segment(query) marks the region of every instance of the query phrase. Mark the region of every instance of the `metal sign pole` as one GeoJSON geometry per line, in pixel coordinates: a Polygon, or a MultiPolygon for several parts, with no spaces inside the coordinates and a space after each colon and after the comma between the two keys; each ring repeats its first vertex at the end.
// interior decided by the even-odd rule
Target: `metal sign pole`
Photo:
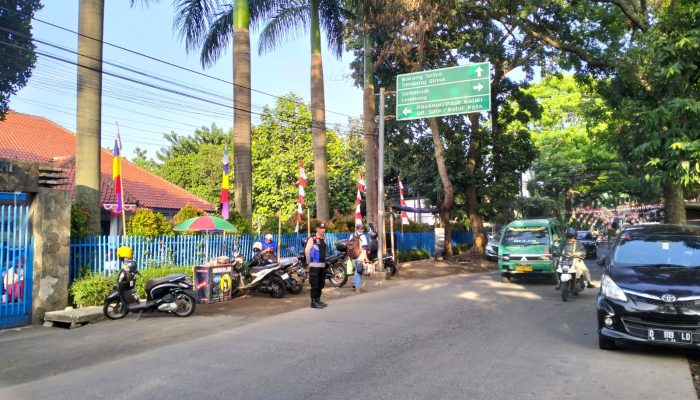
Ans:
{"type": "Polygon", "coordinates": [[[379,93],[379,100],[378,143],[378,166],[377,171],[378,189],[377,193],[378,227],[378,254],[377,252],[378,261],[377,272],[384,272],[383,263],[383,245],[384,240],[383,236],[384,226],[384,179],[383,175],[384,169],[384,132],[385,128],[384,124],[385,102],[385,91],[382,86],[379,93]]]}

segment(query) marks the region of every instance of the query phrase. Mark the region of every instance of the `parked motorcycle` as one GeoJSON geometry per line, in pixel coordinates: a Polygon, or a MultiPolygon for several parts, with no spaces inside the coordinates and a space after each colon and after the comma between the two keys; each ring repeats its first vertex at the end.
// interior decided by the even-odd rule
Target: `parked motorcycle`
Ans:
{"type": "Polygon", "coordinates": [[[291,279],[288,273],[282,271],[279,263],[266,264],[258,248],[255,247],[254,243],[254,255],[250,260],[243,262],[241,257],[236,254],[235,257],[234,270],[237,276],[233,280],[233,288],[234,292],[241,290],[248,292],[256,292],[267,293],[274,298],[283,298],[289,284],[287,281],[291,279]]]}
{"type": "Polygon", "coordinates": [[[561,297],[564,302],[568,301],[569,293],[577,295],[585,289],[586,283],[580,270],[576,266],[576,260],[580,258],[568,255],[561,255],[559,258],[556,271],[559,282],[559,289],[561,293],[561,297]]]}
{"type": "Polygon", "coordinates": [[[287,273],[290,277],[289,281],[284,281],[287,283],[286,287],[288,292],[292,294],[299,294],[303,289],[303,285],[307,278],[307,276],[301,257],[287,257],[279,259],[279,270],[287,273]]]}
{"type": "Polygon", "coordinates": [[[144,301],[139,301],[135,291],[135,283],[138,272],[136,264],[132,260],[124,263],[117,277],[117,283],[112,292],[106,297],[103,308],[103,313],[106,318],[114,320],[122,318],[130,312],[139,312],[139,319],[143,312],[149,312],[158,311],[171,313],[179,317],[187,317],[195,311],[196,301],[191,280],[185,274],[175,274],[160,278],[149,279],[144,286],[148,298],[144,301]]]}
{"type": "MultiPolygon", "coordinates": [[[[325,266],[324,270],[326,278],[335,287],[342,287],[347,283],[348,277],[345,264],[347,260],[347,254],[343,249],[344,243],[340,244],[345,240],[340,240],[335,243],[336,250],[338,251],[338,254],[330,256],[326,256],[325,266]]],[[[299,258],[304,268],[308,271],[308,265],[306,261],[305,252],[301,251],[299,255],[299,258]]],[[[306,239],[303,242],[304,248],[306,244],[306,239]]]]}

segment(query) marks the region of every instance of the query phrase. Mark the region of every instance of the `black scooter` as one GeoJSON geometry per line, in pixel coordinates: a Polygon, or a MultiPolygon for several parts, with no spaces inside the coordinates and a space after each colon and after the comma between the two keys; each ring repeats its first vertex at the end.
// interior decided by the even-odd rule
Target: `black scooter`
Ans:
{"type": "MultiPolygon", "coordinates": [[[[342,287],[347,283],[348,277],[346,269],[347,254],[346,251],[346,240],[340,240],[335,243],[335,247],[338,252],[338,254],[330,256],[326,256],[324,272],[326,277],[334,287],[342,287]]],[[[305,255],[305,253],[302,249],[298,257],[305,269],[308,271],[308,266],[305,255]]],[[[302,242],[305,248],[307,242],[306,239],[302,242]]]]}
{"type": "Polygon", "coordinates": [[[175,274],[160,278],[150,279],[144,284],[147,295],[146,301],[140,301],[137,297],[135,291],[135,283],[138,272],[136,263],[132,261],[123,262],[123,266],[118,275],[117,282],[112,293],[106,297],[103,308],[103,314],[109,319],[116,320],[124,317],[130,312],[139,312],[139,319],[143,312],[150,312],[157,311],[171,313],[179,317],[187,317],[195,311],[196,300],[192,282],[185,274],[175,274]]]}

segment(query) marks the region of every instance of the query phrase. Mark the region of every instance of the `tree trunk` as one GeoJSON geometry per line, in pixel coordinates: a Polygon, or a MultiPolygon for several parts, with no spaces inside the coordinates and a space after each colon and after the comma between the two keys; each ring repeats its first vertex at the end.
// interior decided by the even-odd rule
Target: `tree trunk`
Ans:
{"type": "Polygon", "coordinates": [[[671,224],[687,224],[685,204],[683,194],[683,187],[681,184],[673,183],[664,183],[663,185],[665,222],[671,224]]]}
{"type": "Polygon", "coordinates": [[[478,199],[476,187],[476,180],[475,176],[478,151],[478,144],[477,134],[479,127],[479,114],[470,114],[469,118],[471,125],[470,143],[467,155],[467,164],[466,169],[469,176],[467,186],[467,202],[471,228],[473,236],[474,246],[474,250],[479,254],[484,254],[486,242],[484,234],[483,222],[481,217],[478,212],[478,199]]]}
{"type": "Polygon", "coordinates": [[[323,72],[321,50],[321,34],[319,20],[319,0],[311,0],[311,96],[312,126],[314,165],[314,181],[316,197],[316,218],[327,222],[330,216],[329,203],[329,190],[327,174],[326,134],[325,121],[325,106],[323,72]]]}
{"type": "Polygon", "coordinates": [[[244,0],[237,0],[235,4],[234,17],[234,32],[233,55],[234,85],[233,89],[234,101],[233,159],[234,169],[234,205],[236,210],[247,222],[252,224],[252,168],[251,145],[252,140],[251,133],[251,71],[249,26],[250,22],[248,2],[244,0]]]}
{"type": "Polygon", "coordinates": [[[451,235],[450,214],[453,203],[453,187],[447,172],[444,158],[443,145],[440,135],[438,123],[434,117],[428,119],[432,134],[434,146],[434,151],[439,175],[442,182],[444,193],[444,198],[440,208],[440,219],[445,231],[444,249],[443,256],[444,260],[449,260],[453,254],[451,243],[451,235]]]}
{"type": "Polygon", "coordinates": [[[103,35],[104,9],[104,0],[80,0],[79,7],[78,65],[77,70],[77,114],[76,131],[77,135],[75,179],[76,191],[76,200],[86,211],[89,215],[87,231],[95,235],[100,234],[101,226],[101,206],[100,202],[101,176],[101,114],[103,35]]]}
{"type": "Polygon", "coordinates": [[[364,136],[365,168],[366,195],[367,217],[368,222],[373,222],[377,221],[378,213],[377,193],[378,175],[377,171],[378,159],[378,153],[377,136],[375,130],[376,125],[374,121],[376,112],[372,62],[371,46],[368,29],[365,27],[364,44],[364,87],[363,102],[364,136]]]}

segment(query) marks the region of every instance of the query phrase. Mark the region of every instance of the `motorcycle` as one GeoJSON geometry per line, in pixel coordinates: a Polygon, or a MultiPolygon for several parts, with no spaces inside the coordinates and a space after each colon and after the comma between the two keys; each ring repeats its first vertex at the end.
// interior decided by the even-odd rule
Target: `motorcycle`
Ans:
{"type": "Polygon", "coordinates": [[[248,292],[258,292],[267,293],[274,298],[283,298],[288,286],[288,282],[291,278],[286,272],[282,271],[279,263],[265,264],[262,256],[260,252],[255,252],[254,256],[249,260],[244,263],[242,259],[238,254],[234,254],[234,270],[237,276],[233,281],[233,288],[234,292],[242,290],[248,292]]]}
{"type": "MultiPolygon", "coordinates": [[[[336,250],[338,250],[338,254],[331,256],[326,256],[324,272],[325,272],[325,276],[334,287],[342,287],[347,283],[348,277],[345,264],[347,260],[347,255],[345,251],[340,249],[344,249],[344,240],[340,240],[335,243],[336,250]]],[[[298,257],[305,270],[308,271],[308,267],[304,251],[301,251],[298,257]]],[[[304,247],[306,244],[306,240],[302,241],[304,247]]]]}
{"type": "Polygon", "coordinates": [[[561,297],[564,302],[568,301],[569,293],[577,295],[585,289],[586,283],[580,270],[576,266],[575,260],[580,259],[577,257],[566,255],[560,255],[557,265],[557,273],[559,289],[561,293],[561,297]]]}
{"type": "Polygon", "coordinates": [[[280,271],[284,271],[289,275],[290,279],[286,281],[286,288],[289,293],[294,294],[299,294],[303,289],[303,285],[307,278],[303,263],[300,257],[286,257],[279,260],[280,271]]]}
{"type": "Polygon", "coordinates": [[[195,311],[196,301],[192,282],[185,274],[174,274],[161,278],[149,279],[144,286],[147,296],[146,301],[139,300],[135,291],[135,285],[136,277],[139,273],[136,265],[132,260],[124,263],[117,277],[117,283],[110,294],[105,298],[103,313],[106,318],[113,320],[122,318],[130,312],[139,312],[139,319],[143,312],[150,312],[157,311],[171,313],[179,317],[187,317],[195,311]]]}

